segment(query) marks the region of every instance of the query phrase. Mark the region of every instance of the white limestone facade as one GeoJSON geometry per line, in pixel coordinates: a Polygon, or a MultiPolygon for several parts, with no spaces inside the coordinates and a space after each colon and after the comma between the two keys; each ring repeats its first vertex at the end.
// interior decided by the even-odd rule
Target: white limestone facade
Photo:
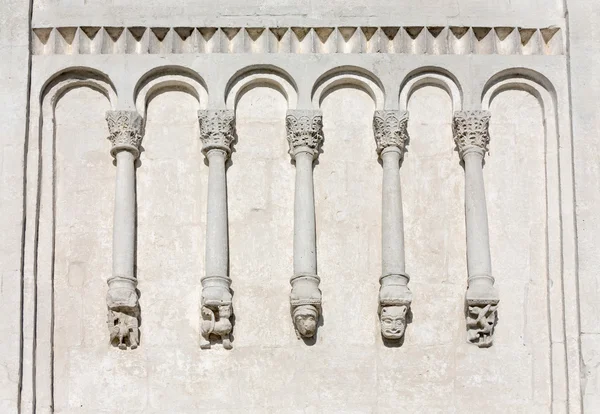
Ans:
{"type": "Polygon", "coordinates": [[[0,196],[0,413],[46,414],[165,413],[592,413],[600,411],[600,208],[600,82],[595,74],[600,64],[600,3],[594,0],[372,0],[279,0],[206,2],[163,0],[4,0],[0,6],[1,179],[0,196]]]}

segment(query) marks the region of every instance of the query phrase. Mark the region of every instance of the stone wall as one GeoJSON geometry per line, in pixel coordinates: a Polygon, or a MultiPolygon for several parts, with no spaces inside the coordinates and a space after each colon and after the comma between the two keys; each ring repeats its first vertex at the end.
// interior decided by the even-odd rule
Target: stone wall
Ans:
{"type": "Polygon", "coordinates": [[[34,1],[30,23],[26,4],[1,6],[11,17],[9,40],[1,49],[10,57],[1,67],[11,81],[11,98],[5,100],[6,138],[3,138],[3,261],[0,307],[7,316],[2,326],[1,412],[114,413],[116,409],[136,413],[386,412],[593,412],[598,404],[595,295],[594,113],[577,96],[594,98],[587,69],[595,57],[586,52],[595,39],[585,1],[429,1],[426,5],[379,2],[103,2],[34,1]],[[407,111],[409,139],[400,169],[406,272],[412,294],[404,338],[398,342],[381,338],[379,278],[386,275],[382,233],[390,216],[381,195],[391,190],[383,184],[383,162],[378,156],[373,120],[376,110],[407,111]],[[288,152],[286,117],[290,110],[321,111],[323,140],[313,164],[317,275],[323,292],[316,335],[300,339],[290,314],[290,279],[300,261],[307,261],[294,243],[297,234],[311,228],[306,222],[298,225],[298,182],[302,169],[288,152]],[[474,177],[461,161],[465,149],[452,140],[456,111],[489,110],[490,153],[484,156],[485,199],[490,232],[465,228],[465,217],[480,220],[482,211],[465,210],[465,182],[474,177]],[[489,235],[492,270],[500,300],[492,347],[477,347],[467,341],[465,295],[468,276],[476,276],[466,256],[485,261],[486,241],[467,248],[467,241],[489,235]],[[227,210],[221,210],[199,110],[230,111],[235,115],[235,140],[226,166],[227,210]],[[230,276],[234,327],[231,332],[232,349],[213,339],[210,349],[201,349],[208,305],[203,276],[230,276]],[[143,136],[134,176],[124,176],[122,158],[110,157],[123,149],[106,111],[124,111],[143,120],[144,128],[133,131],[125,151],[137,155],[134,134],[143,136]],[[136,307],[114,305],[114,263],[132,262],[132,276],[137,280],[136,307]],[[128,312],[136,314],[139,295],[139,347],[132,346],[131,335],[121,349],[109,341],[108,319],[130,321],[128,312]],[[212,274],[209,268],[225,256],[227,274],[212,274]],[[112,229],[131,220],[135,233],[112,229]],[[135,186],[134,203],[124,201],[130,184],[135,186]],[[31,71],[24,70],[31,52],[31,71]]]}

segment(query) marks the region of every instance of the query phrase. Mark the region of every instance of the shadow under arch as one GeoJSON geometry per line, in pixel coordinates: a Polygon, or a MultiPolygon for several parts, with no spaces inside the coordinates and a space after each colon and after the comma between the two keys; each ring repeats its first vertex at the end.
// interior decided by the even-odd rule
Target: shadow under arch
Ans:
{"type": "Polygon", "coordinates": [[[385,90],[381,81],[371,72],[363,68],[355,66],[341,66],[328,71],[319,77],[312,88],[311,95],[312,104],[315,109],[319,109],[323,101],[330,93],[341,88],[349,86],[362,90],[368,94],[374,101],[376,110],[381,110],[384,108],[385,90]]]}
{"type": "Polygon", "coordinates": [[[288,109],[294,109],[297,107],[298,95],[296,83],[289,73],[278,67],[273,65],[253,65],[242,69],[235,73],[226,84],[224,95],[225,104],[227,109],[235,110],[241,97],[250,90],[259,87],[269,87],[278,91],[284,96],[288,104],[288,109]]]}
{"type": "Polygon", "coordinates": [[[563,321],[566,313],[564,294],[561,290],[565,283],[565,272],[563,259],[564,249],[562,203],[560,156],[560,148],[571,143],[561,143],[556,92],[554,86],[548,78],[536,71],[526,68],[511,68],[495,74],[487,81],[481,94],[481,105],[483,110],[489,110],[494,99],[503,92],[514,90],[527,92],[537,99],[542,111],[544,131],[543,144],[544,149],[546,188],[546,286],[549,341],[547,345],[550,375],[552,379],[551,396],[552,411],[563,409],[565,403],[564,396],[569,394],[569,377],[567,364],[563,363],[568,359],[566,328],[563,321]]]}
{"type": "Polygon", "coordinates": [[[401,85],[399,93],[399,110],[407,110],[409,102],[413,94],[418,90],[427,86],[433,86],[438,87],[447,92],[451,99],[452,103],[453,112],[462,110],[463,102],[463,95],[462,88],[455,76],[445,69],[438,67],[430,66],[432,67],[421,67],[412,71],[406,76],[401,85]]]}
{"type": "Polygon", "coordinates": [[[198,101],[200,109],[206,109],[208,98],[208,89],[204,80],[198,73],[191,69],[182,66],[168,65],[155,68],[145,73],[138,81],[134,89],[133,97],[137,111],[144,116],[144,120],[148,105],[154,97],[166,91],[182,91],[188,93],[198,101]]]}
{"type": "Polygon", "coordinates": [[[97,91],[106,97],[109,101],[111,109],[115,109],[117,102],[117,94],[115,86],[108,75],[96,69],[88,67],[69,67],[51,75],[41,88],[39,98],[39,102],[42,109],[46,104],[49,98],[53,109],[58,100],[70,90],[80,87],[88,87],[97,91]]]}

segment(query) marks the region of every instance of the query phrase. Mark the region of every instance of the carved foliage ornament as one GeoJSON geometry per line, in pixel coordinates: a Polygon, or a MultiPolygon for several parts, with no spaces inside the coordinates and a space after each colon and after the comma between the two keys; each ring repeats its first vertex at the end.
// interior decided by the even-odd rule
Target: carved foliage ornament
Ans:
{"type": "Polygon", "coordinates": [[[203,144],[203,151],[205,154],[212,149],[220,149],[224,151],[228,154],[231,152],[231,146],[235,137],[235,115],[233,110],[199,110],[198,114],[200,129],[200,138],[203,144]]]}
{"type": "Polygon", "coordinates": [[[410,139],[407,130],[407,125],[409,116],[407,111],[376,110],[374,114],[373,122],[374,134],[377,146],[377,153],[380,154],[386,147],[398,147],[403,154],[406,145],[410,139]]]}
{"type": "Polygon", "coordinates": [[[143,132],[143,118],[135,111],[130,111],[121,110],[117,111],[107,111],[106,118],[110,135],[108,138],[112,144],[111,154],[114,156],[121,150],[129,150],[137,157],[139,154],[139,148],[142,140],[143,132]]]}
{"type": "Polygon", "coordinates": [[[475,150],[484,154],[490,151],[488,147],[490,142],[489,129],[489,123],[491,116],[490,111],[476,110],[474,111],[460,111],[454,113],[453,128],[454,140],[457,146],[461,159],[470,151],[475,150]]]}
{"type": "Polygon", "coordinates": [[[293,157],[296,150],[302,147],[310,148],[317,155],[319,148],[323,141],[322,124],[322,112],[317,110],[291,110],[287,112],[286,120],[287,132],[287,137],[290,149],[289,152],[293,157]]]}

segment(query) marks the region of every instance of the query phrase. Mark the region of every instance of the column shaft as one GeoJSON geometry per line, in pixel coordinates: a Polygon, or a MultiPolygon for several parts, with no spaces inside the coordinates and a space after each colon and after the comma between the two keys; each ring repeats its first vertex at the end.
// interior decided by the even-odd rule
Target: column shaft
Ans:
{"type": "Polygon", "coordinates": [[[314,192],[313,177],[313,162],[318,156],[320,146],[323,140],[322,131],[322,115],[320,111],[306,110],[289,110],[286,117],[287,136],[290,149],[289,153],[295,161],[296,168],[294,214],[294,244],[293,248],[294,264],[294,273],[290,281],[292,288],[290,295],[291,314],[298,338],[311,338],[315,334],[321,310],[321,292],[319,288],[320,279],[317,274],[316,238],[314,192]]]}
{"type": "Polygon", "coordinates": [[[209,165],[208,192],[207,199],[206,247],[205,262],[207,276],[228,276],[228,225],[227,202],[227,194],[225,170],[226,152],[219,149],[211,149],[207,154],[209,165]]]}
{"type": "Polygon", "coordinates": [[[472,151],[464,155],[465,177],[465,203],[466,225],[467,251],[467,266],[469,278],[480,276],[492,276],[491,261],[489,243],[489,234],[486,201],[482,167],[483,159],[482,152],[476,151],[472,151]]]}
{"type": "Polygon", "coordinates": [[[136,212],[135,165],[135,156],[129,151],[123,150],[116,153],[116,162],[117,166],[116,179],[114,212],[113,233],[113,275],[134,279],[135,228],[136,212]]]}
{"type": "Polygon", "coordinates": [[[111,153],[115,159],[117,169],[116,173],[113,227],[113,274],[108,280],[107,305],[108,309],[107,322],[110,335],[110,343],[122,349],[129,347],[133,349],[137,348],[139,344],[139,334],[138,329],[140,312],[138,300],[137,283],[134,266],[135,258],[136,224],[136,190],[135,161],[139,155],[139,148],[142,138],[142,118],[136,111],[108,111],[106,116],[110,134],[109,139],[112,144],[111,153]]]}
{"type": "Polygon", "coordinates": [[[230,319],[233,313],[232,305],[231,280],[229,276],[228,261],[228,219],[227,200],[226,163],[231,151],[231,146],[234,139],[234,112],[227,110],[202,110],[198,112],[200,128],[200,138],[203,144],[203,152],[208,160],[209,168],[207,203],[207,213],[205,247],[205,276],[201,278],[202,288],[202,295],[201,299],[202,313],[200,347],[204,349],[211,349],[211,339],[220,338],[225,349],[232,349],[230,334],[232,330],[232,324],[230,319]]]}
{"type": "Polygon", "coordinates": [[[382,200],[382,273],[380,279],[379,302],[378,314],[380,319],[380,326],[382,337],[389,341],[397,341],[403,338],[406,327],[406,316],[412,301],[412,294],[408,287],[409,278],[405,270],[405,258],[403,212],[401,189],[400,168],[406,145],[409,139],[407,130],[408,116],[407,111],[397,111],[379,110],[375,112],[373,120],[374,134],[378,152],[383,165],[382,200]]]}
{"type": "Polygon", "coordinates": [[[490,114],[486,111],[464,111],[455,113],[453,125],[454,138],[461,158],[464,163],[465,175],[465,211],[467,250],[468,287],[466,295],[467,340],[480,347],[488,347],[492,345],[493,333],[497,318],[497,307],[499,300],[492,275],[487,212],[483,174],[483,162],[484,156],[487,151],[490,139],[488,130],[489,126],[490,114]]]}
{"type": "Polygon", "coordinates": [[[382,219],[382,273],[384,276],[394,274],[399,275],[405,275],[405,260],[404,237],[403,214],[400,176],[399,172],[401,155],[401,151],[394,147],[390,147],[382,152],[381,156],[383,164],[382,219]]]}
{"type": "Polygon", "coordinates": [[[313,275],[317,275],[316,238],[314,203],[313,162],[313,153],[309,149],[297,151],[295,156],[296,166],[295,203],[294,204],[294,274],[299,275],[306,274],[313,275]]]}

